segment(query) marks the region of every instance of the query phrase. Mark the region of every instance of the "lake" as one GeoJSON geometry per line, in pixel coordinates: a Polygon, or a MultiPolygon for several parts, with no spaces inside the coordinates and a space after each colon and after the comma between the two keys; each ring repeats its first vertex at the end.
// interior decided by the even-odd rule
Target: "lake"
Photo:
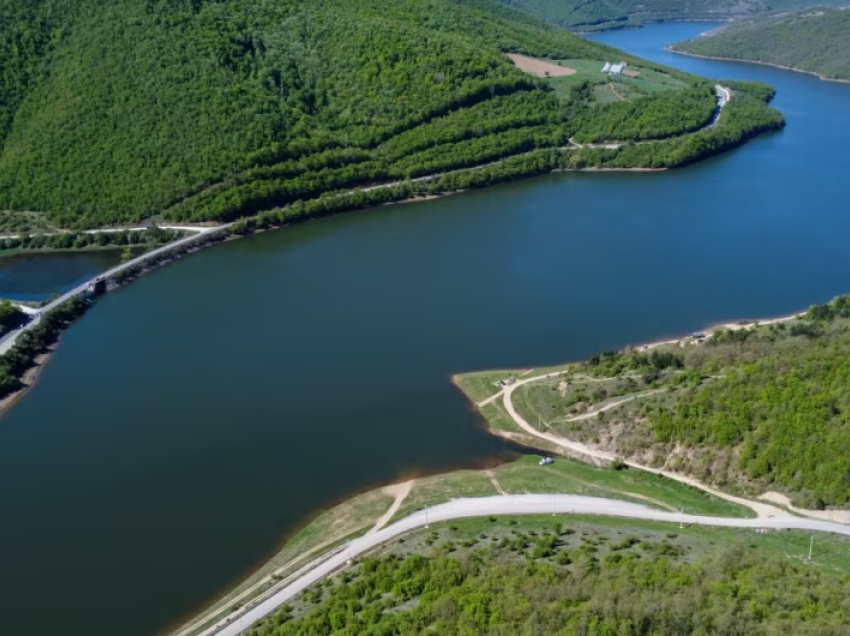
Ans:
{"type": "Polygon", "coordinates": [[[553,175],[431,201],[353,213],[205,250],[105,298],[68,331],[38,384],[0,424],[0,633],[50,636],[151,636],[194,612],[257,565],[317,509],[363,488],[409,475],[507,459],[515,451],[481,431],[479,419],[449,382],[450,374],[474,369],[540,365],[584,358],[599,350],[688,332],[721,320],[785,314],[850,290],[850,222],[845,184],[850,140],[850,87],[762,66],[707,61],[672,55],[661,48],[711,27],[686,22],[604,34],[597,38],[639,55],[707,76],[761,80],[775,84],[788,129],[757,138],[738,150],[685,169],[665,173],[553,175]]]}
{"type": "Polygon", "coordinates": [[[54,294],[60,295],[101,272],[119,264],[121,257],[121,250],[105,250],[101,251],[55,252],[21,254],[0,258],[0,297],[15,300],[40,302],[48,299],[54,294]]]}

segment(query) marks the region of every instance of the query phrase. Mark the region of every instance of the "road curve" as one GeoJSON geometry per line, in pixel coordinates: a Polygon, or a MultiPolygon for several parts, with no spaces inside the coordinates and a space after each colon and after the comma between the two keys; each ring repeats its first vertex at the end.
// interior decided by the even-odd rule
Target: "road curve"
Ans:
{"type": "Polygon", "coordinates": [[[349,546],[331,551],[329,557],[294,581],[269,595],[258,603],[226,619],[204,632],[202,636],[235,636],[249,629],[254,622],[267,616],[308,587],[332,573],[354,558],[406,533],[433,523],[457,519],[498,515],[548,514],[580,514],[655,521],[679,524],[750,529],[792,529],[835,533],[850,537],[850,526],[792,516],[768,518],[727,518],[691,515],[655,510],[639,504],[600,498],[557,494],[529,494],[525,495],[504,495],[471,499],[459,499],[420,511],[375,533],[352,541],[349,546]]]}
{"type": "MultiPolygon", "coordinates": [[[[509,416],[521,429],[538,438],[543,439],[570,451],[607,462],[613,461],[617,455],[587,446],[586,444],[541,431],[529,423],[518,413],[513,404],[512,397],[513,391],[520,386],[553,375],[549,374],[535,378],[531,378],[507,387],[503,394],[503,404],[509,416]]],[[[717,497],[748,508],[752,510],[761,518],[780,518],[788,514],[781,509],[770,504],[734,496],[715,489],[693,478],[674,472],[643,465],[630,460],[625,460],[625,464],[633,468],[662,476],[699,489],[717,497]]]]}

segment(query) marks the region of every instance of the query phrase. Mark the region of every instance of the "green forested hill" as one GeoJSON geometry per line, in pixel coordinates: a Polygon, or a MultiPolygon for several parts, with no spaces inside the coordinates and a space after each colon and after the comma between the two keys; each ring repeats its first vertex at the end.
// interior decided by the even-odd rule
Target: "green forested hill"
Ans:
{"type": "MultiPolygon", "coordinates": [[[[842,6],[847,0],[822,0],[818,2],[811,0],[692,0],[685,2],[674,0],[499,0],[504,4],[563,27],[587,31],[591,30],[632,27],[651,22],[685,20],[717,20],[743,17],[752,14],[774,10],[800,8],[818,4],[832,6],[842,6]]],[[[479,0],[457,0],[466,3],[475,3],[479,0]]]]}
{"type": "Polygon", "coordinates": [[[585,40],[491,0],[320,0],[30,0],[0,0],[0,209],[43,211],[53,223],[71,227],[135,221],[155,215],[178,220],[222,220],[316,197],[327,192],[471,166],[567,143],[568,137],[629,140],[676,137],[708,122],[714,100],[707,81],[643,62],[680,82],[678,90],[620,104],[600,105],[584,99],[581,83],[573,93],[555,95],[548,81],[519,71],[504,54],[511,51],[553,60],[635,59],[585,40]]]}
{"type": "Polygon", "coordinates": [[[694,54],[764,62],[817,73],[827,78],[850,80],[850,10],[837,10],[826,8],[819,8],[795,12],[781,13],[750,18],[735,22],[699,38],[673,45],[674,50],[694,54]]]}
{"type": "Polygon", "coordinates": [[[505,4],[537,16],[562,27],[589,30],[603,28],[617,28],[637,26],[646,22],[673,20],[707,20],[726,19],[768,10],[770,3],[766,0],[693,0],[686,2],[672,0],[500,0],[505,4]]]}

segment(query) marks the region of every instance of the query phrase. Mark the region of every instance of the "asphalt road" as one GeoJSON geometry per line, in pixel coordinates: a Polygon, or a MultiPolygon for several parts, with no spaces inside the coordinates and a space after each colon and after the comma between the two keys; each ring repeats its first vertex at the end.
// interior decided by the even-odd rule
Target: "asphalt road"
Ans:
{"type": "Polygon", "coordinates": [[[204,632],[204,636],[235,636],[249,629],[254,622],[265,617],[308,587],[343,566],[351,559],[405,533],[432,523],[456,519],[497,515],[540,514],[585,514],[632,519],[650,520],[677,524],[754,529],[793,529],[835,533],[850,536],[850,527],[840,524],[792,516],[765,518],[728,518],[688,515],[657,510],[633,503],[573,495],[529,495],[496,496],[472,499],[459,499],[418,512],[373,534],[354,540],[348,545],[329,553],[329,557],[295,580],[237,616],[232,616],[204,632]]]}
{"type": "MultiPolygon", "coordinates": [[[[144,262],[156,256],[170,251],[185,244],[191,243],[203,236],[229,227],[233,224],[227,224],[210,228],[199,229],[195,233],[164,246],[148,252],[110,269],[80,284],[40,309],[41,314],[48,312],[74,297],[84,292],[90,284],[98,278],[108,278],[144,262]]],[[[20,334],[33,328],[38,325],[40,318],[35,318],[20,329],[14,330],[5,335],[0,341],[0,355],[4,354],[13,346],[20,334]]]]}

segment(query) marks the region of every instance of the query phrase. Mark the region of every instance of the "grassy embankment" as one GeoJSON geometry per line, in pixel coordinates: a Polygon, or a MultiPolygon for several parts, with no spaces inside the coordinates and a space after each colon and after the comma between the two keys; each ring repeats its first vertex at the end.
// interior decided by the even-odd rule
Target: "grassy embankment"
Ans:
{"type": "MultiPolygon", "coordinates": [[[[502,494],[547,493],[574,494],[626,500],[665,510],[678,510],[682,506],[687,513],[739,517],[749,516],[748,510],[675,482],[636,471],[620,471],[589,466],[573,460],[559,460],[547,467],[538,466],[538,457],[527,456],[490,470],[463,470],[441,475],[417,478],[389,524],[423,508],[459,498],[494,496],[502,494]]],[[[319,556],[368,531],[391,506],[395,499],[381,488],[357,496],[320,514],[285,543],[281,550],[247,579],[216,602],[186,635],[196,633],[257,596],[277,586],[319,556]]]]}

